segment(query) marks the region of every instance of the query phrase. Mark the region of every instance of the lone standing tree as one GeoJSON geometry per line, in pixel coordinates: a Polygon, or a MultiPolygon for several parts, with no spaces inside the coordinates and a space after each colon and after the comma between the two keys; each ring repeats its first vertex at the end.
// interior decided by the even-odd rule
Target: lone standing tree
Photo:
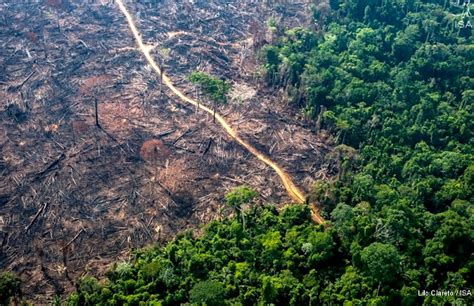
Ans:
{"type": "Polygon", "coordinates": [[[213,120],[215,123],[215,117],[217,105],[220,103],[227,103],[227,95],[231,87],[225,80],[217,78],[202,72],[192,72],[189,78],[192,83],[199,85],[204,95],[213,101],[213,120]]]}
{"type": "Polygon", "coordinates": [[[245,231],[245,217],[243,212],[242,205],[250,203],[254,199],[258,196],[258,193],[254,190],[247,186],[239,186],[230,192],[225,195],[225,199],[227,204],[234,209],[238,217],[242,217],[242,226],[245,231]]]}

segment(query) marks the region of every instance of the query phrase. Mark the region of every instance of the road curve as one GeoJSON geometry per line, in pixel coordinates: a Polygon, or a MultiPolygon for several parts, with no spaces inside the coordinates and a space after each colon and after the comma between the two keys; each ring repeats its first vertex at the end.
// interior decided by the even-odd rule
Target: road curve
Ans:
{"type": "MultiPolygon", "coordinates": [[[[224,130],[236,141],[245,148],[252,154],[260,160],[275,170],[292,200],[298,203],[305,203],[306,198],[302,192],[294,183],[289,175],[285,171],[269,158],[255,148],[240,137],[235,129],[231,127],[221,115],[216,112],[215,117],[224,130]]],[[[115,0],[127,20],[130,29],[141,51],[150,65],[157,74],[162,76],[163,83],[177,96],[183,101],[198,107],[213,116],[213,110],[195,100],[187,97],[173,85],[172,81],[164,74],[154,60],[150,52],[151,48],[143,43],[140,33],[135,25],[132,17],[123,3],[122,0],[115,0]]],[[[316,223],[323,224],[324,220],[314,205],[310,205],[312,212],[312,218],[316,223]]]]}

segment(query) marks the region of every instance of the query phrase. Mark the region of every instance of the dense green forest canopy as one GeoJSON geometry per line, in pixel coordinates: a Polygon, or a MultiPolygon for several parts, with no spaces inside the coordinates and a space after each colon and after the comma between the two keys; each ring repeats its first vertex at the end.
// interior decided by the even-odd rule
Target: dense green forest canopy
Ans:
{"type": "MultiPolygon", "coordinates": [[[[456,302],[460,306],[472,299],[456,297],[417,297],[418,288],[439,288],[452,291],[456,288],[468,288],[468,264],[458,270],[449,272],[447,278],[434,279],[439,276],[430,275],[430,269],[454,264],[453,260],[441,250],[449,239],[464,239],[468,230],[468,215],[472,216],[472,208],[466,203],[457,203],[449,212],[438,215],[432,222],[444,223],[422,252],[428,254],[416,266],[409,251],[383,239],[374,238],[372,214],[367,207],[340,206],[334,212],[335,223],[328,228],[312,223],[309,207],[301,205],[290,206],[280,212],[270,205],[252,208],[245,213],[245,228],[240,217],[220,222],[214,222],[207,226],[203,235],[197,238],[190,232],[183,233],[166,246],[141,250],[136,253],[134,261],[118,263],[108,274],[108,281],[100,283],[92,277],[85,277],[78,285],[78,291],[69,298],[68,305],[178,305],[186,302],[195,305],[255,305],[259,304],[294,305],[337,305],[350,301],[355,305],[422,304],[443,305],[447,302],[456,302]],[[352,238],[360,226],[364,227],[366,237],[352,238]],[[443,262],[435,263],[440,258],[443,262]]],[[[415,247],[422,247],[419,241],[414,241],[415,247]]]]}
{"type": "MultiPolygon", "coordinates": [[[[474,304],[473,295],[420,296],[418,290],[473,290],[474,192],[474,46],[472,42],[472,28],[465,27],[470,17],[463,13],[467,9],[448,0],[429,1],[411,0],[331,0],[316,1],[312,9],[315,22],[311,29],[299,28],[284,31],[272,21],[272,30],[279,33],[279,40],[261,50],[268,85],[285,89],[294,105],[307,117],[318,121],[318,128],[332,132],[339,144],[334,151],[339,160],[339,173],[334,180],[317,182],[311,195],[320,205],[329,222],[326,227],[311,224],[308,206],[291,206],[279,212],[272,206],[243,209],[241,204],[252,201],[256,194],[247,187],[238,189],[225,198],[236,211],[236,218],[209,224],[200,238],[184,233],[165,246],[138,251],[133,261],[116,264],[102,283],[88,276],[78,283],[77,292],[67,300],[72,305],[174,305],[185,303],[213,305],[239,304],[316,305],[326,304],[367,305],[414,305],[474,304]]],[[[213,92],[220,92],[217,80],[206,78],[206,84],[215,84],[213,92]]],[[[195,75],[198,84],[205,76],[195,75]]]]}
{"type": "MultiPolygon", "coordinates": [[[[473,185],[474,82],[473,77],[474,49],[470,28],[456,26],[464,9],[450,5],[449,1],[330,1],[332,10],[326,17],[328,23],[324,30],[315,32],[301,28],[288,31],[277,44],[265,48],[267,79],[272,85],[285,87],[294,103],[300,107],[307,116],[321,119],[323,127],[334,132],[342,148],[356,148],[359,158],[355,159],[347,149],[341,151],[341,177],[331,185],[339,187],[331,191],[334,195],[326,198],[325,206],[329,213],[339,201],[353,206],[365,200],[378,210],[402,201],[419,206],[421,210],[433,213],[445,212],[455,199],[471,201],[473,185]]],[[[327,194],[326,188],[319,188],[319,194],[327,194]]],[[[314,14],[319,17],[321,13],[315,6],[314,14]]]]}

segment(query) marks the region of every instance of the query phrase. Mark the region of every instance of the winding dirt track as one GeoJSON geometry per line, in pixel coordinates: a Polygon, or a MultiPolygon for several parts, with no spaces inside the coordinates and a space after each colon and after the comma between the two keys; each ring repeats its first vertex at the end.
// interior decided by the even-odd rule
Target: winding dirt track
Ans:
{"type": "MultiPolygon", "coordinates": [[[[269,158],[241,138],[235,129],[231,127],[221,115],[216,112],[215,117],[224,130],[236,141],[256,157],[263,162],[274,169],[279,176],[284,186],[292,200],[298,203],[303,203],[307,200],[302,192],[294,183],[289,175],[285,171],[269,158]]],[[[149,64],[155,71],[158,75],[162,75],[163,83],[177,96],[183,101],[198,107],[213,116],[213,110],[198,102],[197,101],[187,97],[173,85],[172,81],[164,74],[154,60],[150,53],[151,47],[143,43],[140,33],[136,27],[132,17],[123,3],[122,0],[115,0],[120,9],[127,19],[129,27],[133,34],[141,52],[143,53],[149,64]]],[[[312,212],[312,220],[320,224],[324,224],[324,220],[314,205],[310,205],[312,212]]]]}

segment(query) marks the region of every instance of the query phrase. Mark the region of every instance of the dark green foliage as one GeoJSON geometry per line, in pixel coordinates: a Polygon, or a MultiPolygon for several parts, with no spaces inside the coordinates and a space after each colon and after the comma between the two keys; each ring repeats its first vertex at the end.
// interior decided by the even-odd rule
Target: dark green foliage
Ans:
{"type": "Polygon", "coordinates": [[[205,281],[198,283],[190,290],[189,294],[191,303],[195,303],[199,305],[220,306],[224,304],[225,290],[221,283],[213,280],[208,280],[210,281],[205,281]]]}
{"type": "Polygon", "coordinates": [[[20,293],[20,284],[19,280],[12,274],[3,272],[5,273],[0,273],[0,305],[9,305],[12,298],[16,296],[20,293]]]}
{"type": "Polygon", "coordinates": [[[375,283],[382,282],[394,282],[396,277],[401,269],[400,257],[397,250],[393,245],[376,242],[361,250],[361,260],[364,265],[364,269],[366,273],[375,283]]]}
{"type": "MultiPolygon", "coordinates": [[[[356,299],[363,303],[396,303],[420,301],[415,289],[466,288],[472,287],[473,249],[473,216],[474,178],[474,61],[471,28],[461,29],[454,27],[462,8],[451,5],[451,1],[354,1],[330,1],[331,12],[326,16],[326,29],[312,34],[300,29],[288,31],[275,45],[264,48],[268,84],[285,88],[296,106],[302,107],[308,117],[321,118],[322,128],[331,131],[339,144],[329,158],[336,163],[338,174],[333,182],[317,181],[312,196],[332,219],[344,253],[350,254],[353,267],[346,267],[346,273],[324,292],[328,302],[337,304],[348,299],[356,299]],[[329,288],[344,292],[339,295],[330,294],[329,288]],[[378,300],[367,299],[375,289],[378,300]],[[350,279],[355,285],[348,286],[340,282],[350,279]]],[[[426,297],[425,302],[431,304],[436,300],[426,297]]],[[[454,296],[441,301],[455,301],[454,296]]]]}
{"type": "Polygon", "coordinates": [[[258,303],[274,303],[284,305],[301,305],[317,299],[317,295],[327,283],[334,281],[340,266],[344,263],[343,257],[340,253],[332,231],[323,231],[322,227],[314,225],[311,221],[309,208],[304,206],[292,206],[287,208],[280,214],[271,207],[265,208],[254,208],[246,212],[248,230],[242,232],[239,220],[233,219],[209,224],[200,238],[194,238],[188,233],[183,234],[165,247],[142,250],[136,253],[133,263],[119,263],[108,275],[108,281],[102,285],[92,278],[86,277],[79,284],[79,290],[69,298],[69,305],[112,305],[126,303],[136,306],[140,302],[174,305],[187,302],[210,305],[220,305],[240,303],[247,305],[254,305],[258,303]],[[317,278],[307,276],[315,274],[317,270],[317,278]]]}
{"type": "Polygon", "coordinates": [[[109,280],[101,285],[92,278],[86,277],[79,284],[79,290],[69,298],[68,305],[111,305],[122,304],[137,305],[141,303],[171,305],[190,302],[195,304],[220,305],[234,304],[253,305],[258,304],[303,305],[339,304],[350,301],[356,304],[398,304],[402,301],[422,302],[423,298],[416,295],[417,289],[444,286],[449,289],[469,288],[472,266],[469,260],[474,230],[472,222],[473,208],[466,201],[455,201],[451,210],[437,215],[432,219],[422,220],[431,237],[423,249],[416,239],[405,241],[396,239],[399,230],[402,235],[418,237],[413,231],[421,231],[415,220],[399,205],[387,210],[383,219],[376,220],[369,203],[362,202],[353,208],[345,204],[339,204],[333,212],[334,224],[327,229],[312,223],[309,208],[305,206],[291,206],[278,213],[272,207],[254,208],[246,212],[248,229],[244,232],[238,218],[212,223],[207,226],[202,236],[195,238],[188,232],[178,236],[176,240],[165,246],[138,251],[132,263],[119,263],[108,275],[109,280]],[[418,265],[408,257],[411,253],[421,257],[422,262],[418,265]],[[446,271],[457,271],[448,273],[448,280],[443,280],[446,271]],[[408,228],[405,222],[412,223],[408,228]]]}

